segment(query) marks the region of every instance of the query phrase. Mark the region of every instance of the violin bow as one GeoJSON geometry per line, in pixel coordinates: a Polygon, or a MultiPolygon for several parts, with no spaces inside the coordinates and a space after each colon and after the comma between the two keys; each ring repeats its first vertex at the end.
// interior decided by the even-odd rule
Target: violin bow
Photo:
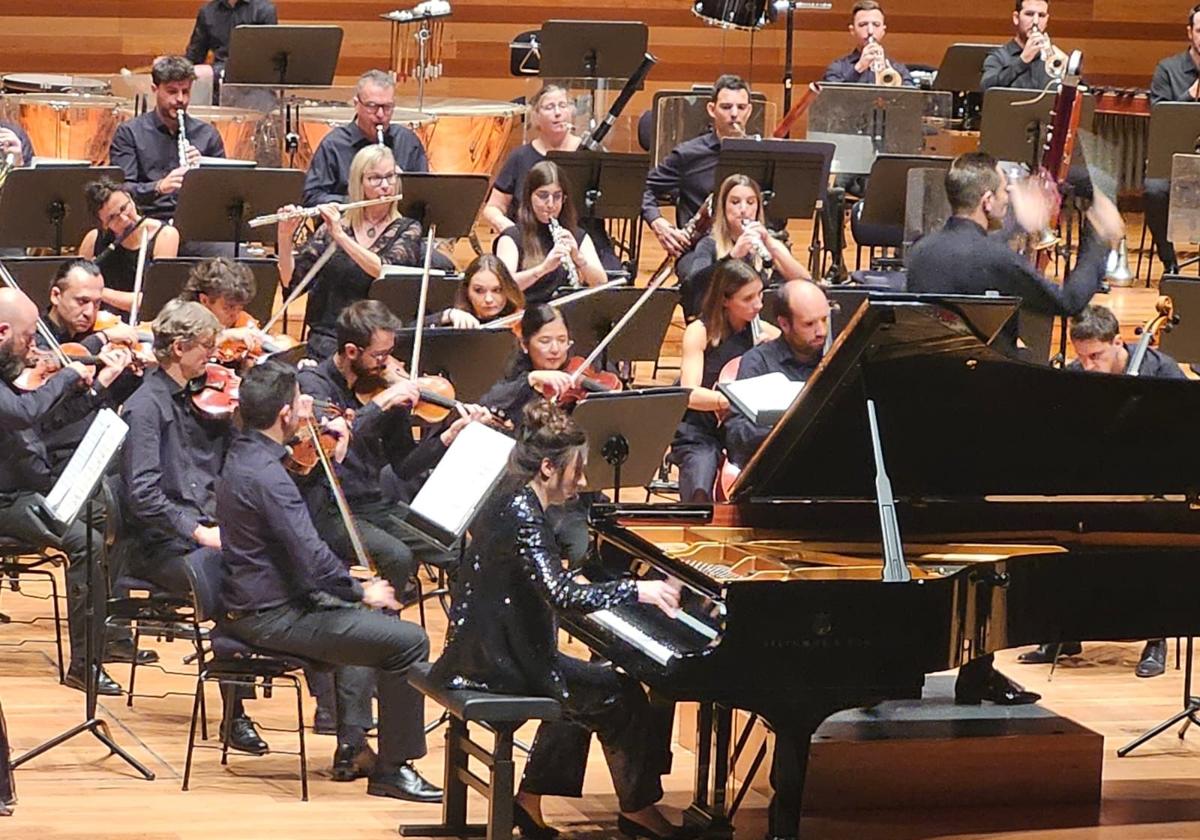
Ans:
{"type": "MultiPolygon", "coordinates": [[[[547,301],[548,305],[557,308],[567,303],[584,298],[611,288],[625,285],[627,281],[620,277],[597,286],[589,287],[564,295],[558,298],[547,301]]],[[[515,312],[481,325],[481,329],[501,329],[508,328],[515,324],[519,323],[525,310],[521,309],[515,312]]]]}
{"type": "Polygon", "coordinates": [[[429,228],[420,286],[412,354],[410,360],[410,374],[415,380],[420,374],[420,358],[422,346],[423,332],[427,303],[427,298],[430,275],[432,255],[436,230],[436,223],[432,223],[429,228]]]}
{"type": "Polygon", "coordinates": [[[147,256],[149,237],[147,228],[142,228],[142,234],[139,246],[132,295],[132,301],[128,318],[129,325],[136,329],[142,294],[144,273],[147,256]]]}
{"type": "Polygon", "coordinates": [[[337,508],[347,532],[358,564],[370,570],[372,576],[378,576],[378,571],[373,559],[367,551],[353,518],[349,505],[329,454],[323,448],[320,441],[320,432],[316,423],[311,419],[306,422],[306,433],[310,435],[319,461],[332,491],[337,508]]]}
{"type": "Polygon", "coordinates": [[[661,273],[654,277],[639,297],[613,326],[605,337],[601,340],[587,357],[582,365],[571,375],[573,387],[583,378],[583,372],[590,367],[617,335],[665,281],[670,272],[661,273]]]}
{"type": "Polygon", "coordinates": [[[337,243],[332,240],[301,280],[292,290],[287,297],[261,328],[261,332],[266,334],[286,312],[289,306],[305,293],[316,275],[332,257],[337,248],[337,243]]]}

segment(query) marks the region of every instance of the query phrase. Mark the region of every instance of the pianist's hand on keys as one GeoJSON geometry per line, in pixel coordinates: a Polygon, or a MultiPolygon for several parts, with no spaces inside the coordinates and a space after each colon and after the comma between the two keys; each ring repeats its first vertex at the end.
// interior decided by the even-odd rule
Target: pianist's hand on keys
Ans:
{"type": "Polygon", "coordinates": [[[638,598],[639,602],[656,606],[669,616],[674,618],[678,610],[681,594],[681,582],[673,577],[665,580],[642,580],[637,582],[638,598]]]}

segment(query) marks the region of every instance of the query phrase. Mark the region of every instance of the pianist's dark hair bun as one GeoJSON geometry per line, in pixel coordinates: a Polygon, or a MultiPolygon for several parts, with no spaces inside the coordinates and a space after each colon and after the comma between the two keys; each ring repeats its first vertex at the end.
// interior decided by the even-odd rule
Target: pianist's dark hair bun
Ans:
{"type": "Polygon", "coordinates": [[[549,459],[556,469],[562,469],[574,455],[575,451],[586,443],[586,435],[560,407],[547,400],[537,399],[524,407],[517,445],[514,449],[510,461],[511,470],[521,475],[527,480],[537,473],[543,460],[549,459]]]}

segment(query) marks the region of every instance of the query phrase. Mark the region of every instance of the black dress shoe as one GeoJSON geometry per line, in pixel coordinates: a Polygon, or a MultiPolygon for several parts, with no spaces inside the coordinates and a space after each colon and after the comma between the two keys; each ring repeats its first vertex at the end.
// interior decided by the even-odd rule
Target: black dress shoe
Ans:
{"type": "Polygon", "coordinates": [[[337,735],[336,717],[332,710],[318,706],[314,714],[312,729],[315,734],[328,735],[337,735]]]}
{"type": "Polygon", "coordinates": [[[1161,639],[1147,641],[1135,670],[1136,676],[1143,678],[1159,676],[1165,672],[1166,652],[1166,639],[1161,639]]]}
{"type": "Polygon", "coordinates": [[[998,671],[993,670],[983,685],[977,688],[969,686],[963,687],[956,685],[955,703],[961,705],[977,705],[986,700],[998,705],[1024,705],[1036,703],[1042,695],[1027,690],[998,671]]]}
{"type": "Polygon", "coordinates": [[[266,755],[269,751],[269,746],[260,736],[253,721],[249,717],[243,716],[234,719],[227,732],[223,722],[221,729],[221,736],[224,740],[228,736],[229,749],[253,755],[266,755]]]}
{"type": "MultiPolygon", "coordinates": [[[[122,692],[121,686],[107,674],[102,667],[98,674],[97,688],[98,694],[104,696],[120,696],[122,692]]],[[[69,687],[86,692],[86,676],[82,666],[78,668],[71,668],[64,677],[63,684],[69,687]]]]}
{"type": "Polygon", "coordinates": [[[1078,642],[1064,642],[1059,644],[1042,644],[1033,650],[1024,652],[1019,655],[1017,661],[1023,664],[1049,664],[1053,662],[1056,650],[1059,657],[1074,656],[1081,654],[1083,646],[1078,642]]]}
{"type": "Polygon", "coordinates": [[[672,831],[666,834],[661,834],[623,815],[618,815],[617,825],[620,832],[630,838],[647,838],[647,840],[690,840],[699,836],[700,830],[699,826],[684,825],[672,827],[672,831]]]}
{"type": "Polygon", "coordinates": [[[420,803],[440,803],[442,799],[442,790],[424,779],[411,763],[405,763],[392,772],[374,772],[368,779],[367,794],[375,796],[383,796],[420,803]]]}
{"type": "Polygon", "coordinates": [[[347,782],[369,776],[375,771],[377,756],[368,744],[364,743],[360,745],[339,744],[335,753],[331,776],[334,782],[347,782]]]}
{"type": "MultiPolygon", "coordinates": [[[[132,640],[127,639],[109,643],[106,647],[104,654],[104,662],[118,662],[129,663],[133,661],[134,655],[134,646],[132,640]]],[[[146,665],[158,662],[160,657],[155,650],[140,649],[137,653],[137,665],[146,665]]]]}
{"type": "Polygon", "coordinates": [[[514,801],[513,818],[514,826],[519,830],[520,836],[528,840],[551,840],[558,837],[560,833],[557,829],[538,823],[530,813],[518,802],[514,801]]]}

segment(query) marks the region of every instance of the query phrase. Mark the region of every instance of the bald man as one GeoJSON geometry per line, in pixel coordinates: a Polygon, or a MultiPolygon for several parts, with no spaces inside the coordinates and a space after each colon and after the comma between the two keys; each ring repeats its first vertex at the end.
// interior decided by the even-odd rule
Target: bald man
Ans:
{"type": "MultiPolygon", "coordinates": [[[[0,291],[0,450],[7,454],[0,464],[0,534],[42,547],[46,541],[32,519],[29,511],[53,485],[49,458],[40,428],[46,422],[69,423],[93,410],[109,385],[127,366],[131,357],[127,350],[109,350],[99,356],[104,365],[99,374],[79,363],[69,364],[36,391],[24,392],[12,383],[23,370],[36,333],[38,314],[35,304],[20,291],[3,287],[0,291]],[[94,380],[97,388],[88,391],[94,380]]],[[[67,553],[68,620],[70,644],[70,665],[65,683],[84,691],[86,678],[84,656],[88,527],[77,518],[56,545],[67,553]]],[[[120,687],[101,669],[99,683],[101,694],[119,695],[120,687]]],[[[103,535],[94,531],[90,539],[95,550],[103,551],[103,535]]]]}
{"type": "MultiPolygon", "coordinates": [[[[789,380],[802,382],[807,380],[822,359],[829,330],[830,305],[821,287],[807,280],[793,280],[776,288],[776,321],[781,331],[779,338],[760,344],[742,355],[737,379],[748,379],[775,372],[783,373],[789,380]]],[[[729,460],[740,466],[748,462],[770,431],[770,427],[758,424],[736,411],[726,421],[726,443],[729,460]]]]}

